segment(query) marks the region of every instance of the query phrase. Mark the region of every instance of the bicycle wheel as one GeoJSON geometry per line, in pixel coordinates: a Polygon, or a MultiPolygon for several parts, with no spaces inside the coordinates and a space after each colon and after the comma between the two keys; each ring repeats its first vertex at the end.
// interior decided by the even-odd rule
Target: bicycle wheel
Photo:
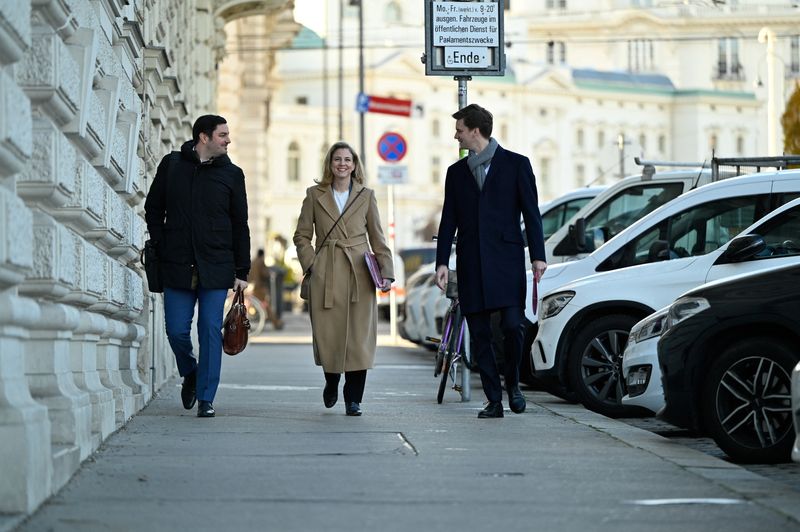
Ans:
{"type": "Polygon", "coordinates": [[[250,333],[252,335],[258,335],[263,332],[266,322],[266,312],[264,309],[260,300],[254,296],[250,295],[245,297],[245,302],[247,309],[248,318],[251,324],[250,333]]]}
{"type": "Polygon", "coordinates": [[[450,376],[450,370],[453,358],[453,354],[448,348],[445,353],[445,357],[441,374],[440,382],[437,397],[437,401],[440,405],[442,403],[445,390],[447,386],[447,382],[450,376]]]}
{"type": "Polygon", "coordinates": [[[445,313],[444,326],[437,350],[435,358],[434,377],[438,377],[442,369],[445,356],[449,343],[451,332],[452,315],[450,309],[445,313]]]}

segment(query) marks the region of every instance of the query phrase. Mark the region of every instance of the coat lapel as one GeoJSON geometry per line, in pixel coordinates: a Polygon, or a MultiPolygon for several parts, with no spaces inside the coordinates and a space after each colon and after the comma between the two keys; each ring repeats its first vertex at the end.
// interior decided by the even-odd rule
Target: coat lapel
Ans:
{"type": "Polygon", "coordinates": [[[486,188],[492,180],[492,177],[498,172],[502,172],[502,169],[506,162],[506,156],[505,151],[499,144],[491,161],[490,167],[485,179],[484,184],[483,190],[487,189],[486,188]]]}
{"type": "Polygon", "coordinates": [[[365,201],[367,201],[368,191],[360,192],[365,188],[363,185],[353,181],[353,185],[347,202],[345,206],[347,210],[340,223],[346,224],[350,217],[352,217],[354,214],[365,201]],[[349,205],[356,201],[359,203],[348,207],[349,205]]]}
{"type": "Polygon", "coordinates": [[[331,222],[334,222],[339,216],[339,211],[333,196],[332,187],[329,185],[318,185],[317,189],[319,193],[317,197],[317,201],[325,212],[331,218],[331,222]]]}

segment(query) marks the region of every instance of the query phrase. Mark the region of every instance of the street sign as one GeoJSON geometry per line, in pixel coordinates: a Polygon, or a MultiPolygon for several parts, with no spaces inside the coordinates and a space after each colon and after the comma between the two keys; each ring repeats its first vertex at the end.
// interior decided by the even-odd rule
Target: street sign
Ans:
{"type": "Polygon", "coordinates": [[[425,25],[426,48],[424,57],[426,68],[426,75],[445,75],[457,77],[480,76],[502,76],[505,72],[505,59],[503,38],[504,32],[504,0],[472,0],[450,1],[426,0],[425,25]]]}
{"type": "Polygon", "coordinates": [[[407,144],[403,136],[395,132],[387,132],[382,135],[378,142],[378,154],[384,161],[392,163],[398,162],[406,155],[407,149],[407,144]]]}
{"type": "Polygon", "coordinates": [[[378,179],[380,183],[389,185],[404,184],[408,182],[408,167],[405,165],[378,165],[378,179]]]}
{"type": "Polygon", "coordinates": [[[357,112],[363,113],[370,112],[388,114],[407,117],[411,115],[413,102],[410,100],[374,96],[363,93],[359,93],[357,99],[356,108],[357,112]]]}

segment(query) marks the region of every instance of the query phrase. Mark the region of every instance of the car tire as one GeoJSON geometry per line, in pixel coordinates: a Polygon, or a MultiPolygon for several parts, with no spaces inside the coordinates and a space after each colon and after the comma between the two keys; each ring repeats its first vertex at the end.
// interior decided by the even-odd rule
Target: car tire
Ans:
{"type": "Polygon", "coordinates": [[[609,417],[620,417],[638,415],[641,411],[637,408],[622,405],[621,399],[625,392],[625,385],[621,370],[622,356],[631,328],[639,319],[633,316],[624,314],[614,314],[589,321],[579,326],[580,330],[570,345],[567,370],[570,387],[580,401],[586,408],[609,417]]]}
{"type": "Polygon", "coordinates": [[[748,339],[728,348],[712,364],[704,385],[701,408],[704,426],[721,449],[735,461],[745,463],[771,463],[788,462],[795,437],[791,406],[791,373],[798,360],[798,355],[786,345],[770,337],[748,339]]]}

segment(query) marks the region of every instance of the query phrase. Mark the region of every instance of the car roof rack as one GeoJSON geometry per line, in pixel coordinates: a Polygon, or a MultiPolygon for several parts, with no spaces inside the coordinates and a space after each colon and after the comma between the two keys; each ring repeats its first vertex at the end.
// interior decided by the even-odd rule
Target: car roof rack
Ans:
{"type": "Polygon", "coordinates": [[[721,158],[717,157],[712,157],[712,180],[716,181],[720,179],[720,167],[731,167],[735,170],[730,174],[721,177],[731,177],[760,172],[765,168],[774,168],[777,170],[782,170],[786,169],[790,166],[800,166],[800,155],[787,154],[778,156],[748,157],[721,158]]]}
{"type": "Polygon", "coordinates": [[[647,180],[652,179],[656,166],[673,167],[706,168],[705,162],[664,161],[648,160],[643,160],[636,156],[635,155],[634,160],[637,165],[642,166],[642,176],[643,180],[647,180]]]}

